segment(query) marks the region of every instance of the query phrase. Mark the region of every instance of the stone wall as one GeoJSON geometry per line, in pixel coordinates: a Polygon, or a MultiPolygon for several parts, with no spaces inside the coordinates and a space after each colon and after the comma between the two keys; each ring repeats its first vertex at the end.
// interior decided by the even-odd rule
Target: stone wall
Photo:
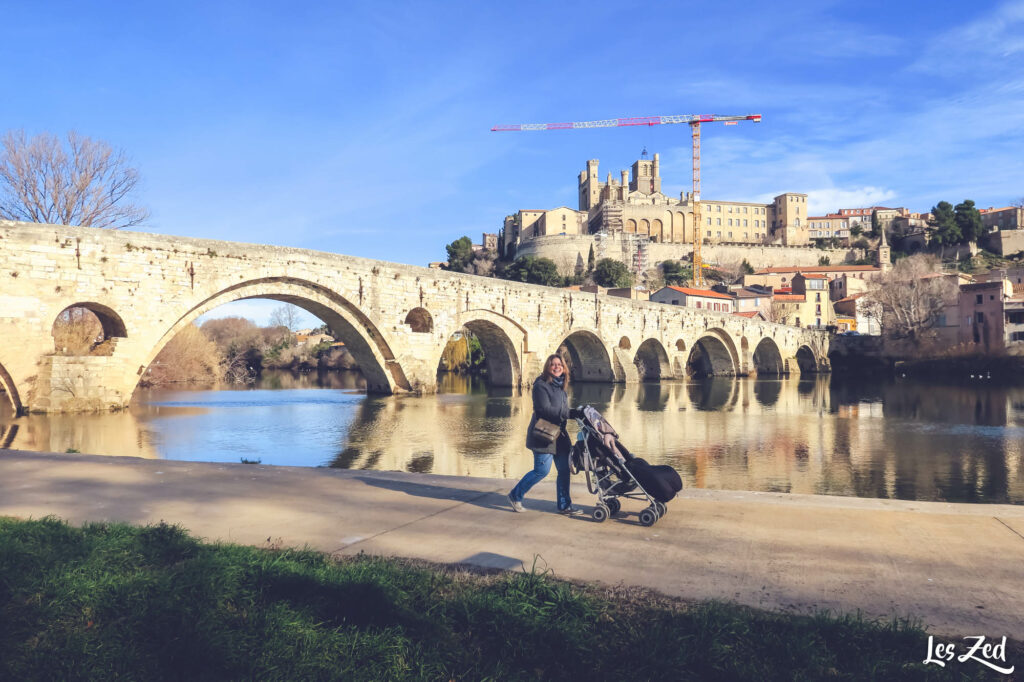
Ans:
{"type": "MultiPolygon", "coordinates": [[[[864,257],[863,251],[856,249],[819,249],[815,247],[799,247],[787,246],[714,244],[702,246],[702,256],[705,263],[727,266],[740,263],[744,258],[756,269],[780,266],[817,266],[821,257],[828,257],[831,264],[842,264],[864,257]]],[[[593,235],[556,235],[535,238],[521,244],[517,251],[516,256],[546,257],[554,261],[563,275],[573,273],[579,256],[585,267],[592,245],[595,252],[595,259],[601,259],[599,244],[593,235]]],[[[673,243],[650,243],[648,247],[648,263],[653,267],[656,263],[667,260],[690,259],[693,245],[673,243]]],[[[605,239],[603,256],[625,262],[623,244],[625,240],[620,235],[614,234],[605,239]]]]}
{"type": "Polygon", "coordinates": [[[695,346],[709,349],[715,373],[747,373],[777,367],[797,373],[797,350],[814,357],[819,369],[827,367],[828,336],[819,332],[758,322],[718,313],[545,287],[308,250],[130,232],[0,221],[0,381],[16,409],[50,411],[125,406],[143,373],[169,339],[200,316],[228,302],[246,298],[264,298],[296,304],[325,321],[344,342],[365,375],[369,392],[432,392],[442,351],[454,332],[468,326],[483,343],[491,380],[514,386],[528,383],[538,374],[543,357],[565,345],[578,379],[625,381],[635,376],[634,363],[661,378],[681,375],[695,346]],[[52,330],[57,316],[70,306],[84,306],[110,319],[109,329],[121,330],[105,356],[66,357],[55,352],[52,330]],[[416,318],[418,331],[405,321],[416,318]]]}

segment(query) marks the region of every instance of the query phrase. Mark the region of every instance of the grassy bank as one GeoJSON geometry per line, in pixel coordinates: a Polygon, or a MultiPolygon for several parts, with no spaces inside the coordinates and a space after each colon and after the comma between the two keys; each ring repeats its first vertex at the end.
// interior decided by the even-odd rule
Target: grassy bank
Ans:
{"type": "Polygon", "coordinates": [[[850,617],[789,617],[721,604],[684,605],[645,593],[578,586],[537,571],[486,575],[418,563],[361,556],[338,561],[318,552],[203,544],[175,527],[91,524],[79,529],[52,519],[25,521],[0,518],[0,679],[342,679],[346,680],[639,679],[961,679],[959,673],[982,674],[979,668],[922,666],[928,636],[906,623],[873,623],[850,617]]]}

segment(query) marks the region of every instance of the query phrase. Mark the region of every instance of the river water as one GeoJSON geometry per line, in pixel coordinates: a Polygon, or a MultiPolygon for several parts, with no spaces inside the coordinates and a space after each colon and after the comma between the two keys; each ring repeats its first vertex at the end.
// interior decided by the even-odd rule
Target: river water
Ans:
{"type": "MultiPolygon", "coordinates": [[[[572,404],[592,404],[608,418],[629,450],[651,461],[675,466],[687,487],[805,493],[917,500],[1024,504],[1024,389],[987,385],[948,386],[879,380],[856,382],[825,376],[809,379],[716,379],[631,385],[578,384],[572,388],[572,404]]],[[[15,417],[0,410],[0,447],[35,451],[76,452],[179,460],[392,470],[515,479],[532,466],[532,457],[523,444],[531,410],[530,395],[507,389],[489,390],[481,380],[447,375],[437,396],[369,397],[362,392],[359,373],[329,373],[323,376],[267,373],[256,386],[215,390],[141,390],[129,410],[113,414],[15,417]]]]}

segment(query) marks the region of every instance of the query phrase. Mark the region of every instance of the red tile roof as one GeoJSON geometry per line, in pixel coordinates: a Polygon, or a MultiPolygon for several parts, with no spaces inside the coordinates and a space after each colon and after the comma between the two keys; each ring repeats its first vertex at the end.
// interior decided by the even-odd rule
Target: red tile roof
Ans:
{"type": "Polygon", "coordinates": [[[827,276],[822,274],[809,274],[797,273],[802,275],[806,279],[827,279],[827,276]]]}
{"type": "Polygon", "coordinates": [[[806,266],[770,267],[759,270],[754,274],[776,274],[795,273],[805,271],[817,273],[825,272],[874,271],[880,271],[879,267],[874,265],[838,265],[834,266],[816,266],[818,267],[806,266]]]}
{"type": "Polygon", "coordinates": [[[773,299],[777,301],[790,302],[802,302],[806,300],[805,295],[795,294],[776,294],[773,299]]]}
{"type": "Polygon", "coordinates": [[[688,288],[673,286],[667,286],[667,288],[683,293],[690,296],[693,296],[733,300],[732,296],[709,290],[688,288]]]}
{"type": "Polygon", "coordinates": [[[733,313],[733,315],[748,318],[752,318],[760,314],[760,311],[756,311],[738,312],[733,313]]]}

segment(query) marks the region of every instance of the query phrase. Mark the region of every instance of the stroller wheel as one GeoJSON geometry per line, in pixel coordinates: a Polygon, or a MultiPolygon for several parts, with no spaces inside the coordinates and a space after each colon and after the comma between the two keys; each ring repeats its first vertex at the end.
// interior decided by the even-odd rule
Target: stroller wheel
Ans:
{"type": "Polygon", "coordinates": [[[592,517],[594,521],[599,523],[605,521],[610,515],[608,506],[600,502],[594,509],[592,513],[592,517]]]}
{"type": "Polygon", "coordinates": [[[656,503],[656,507],[659,518],[664,517],[667,513],[667,505],[659,501],[656,503]]]}
{"type": "Polygon", "coordinates": [[[657,511],[653,507],[648,507],[640,512],[639,519],[641,524],[648,527],[653,525],[658,519],[657,511]]]}
{"type": "Polygon", "coordinates": [[[621,509],[621,502],[617,499],[612,498],[607,501],[607,505],[611,516],[618,514],[621,509]]]}

